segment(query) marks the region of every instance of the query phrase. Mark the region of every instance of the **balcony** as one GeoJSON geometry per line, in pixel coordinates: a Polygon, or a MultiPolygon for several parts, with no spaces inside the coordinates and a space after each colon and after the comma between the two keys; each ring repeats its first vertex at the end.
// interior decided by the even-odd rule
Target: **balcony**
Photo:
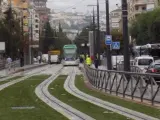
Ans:
{"type": "Polygon", "coordinates": [[[28,26],[23,26],[23,30],[24,32],[28,32],[29,28],[28,30],[28,26]]]}
{"type": "Polygon", "coordinates": [[[134,0],[133,6],[134,4],[134,6],[145,5],[147,4],[146,0],[134,0]]]}
{"type": "Polygon", "coordinates": [[[28,7],[28,3],[25,2],[21,4],[21,8],[27,9],[28,7]]]}
{"type": "Polygon", "coordinates": [[[28,25],[28,19],[23,19],[23,23],[28,25]]]}

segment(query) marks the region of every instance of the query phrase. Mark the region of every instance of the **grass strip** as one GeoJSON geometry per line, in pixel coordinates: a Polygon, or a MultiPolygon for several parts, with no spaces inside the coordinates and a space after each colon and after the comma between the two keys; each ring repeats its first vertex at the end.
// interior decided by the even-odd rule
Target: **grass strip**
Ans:
{"type": "Polygon", "coordinates": [[[84,113],[98,120],[125,120],[130,118],[126,118],[126,117],[116,113],[110,111],[102,108],[90,103],[76,97],[70,94],[66,91],[65,90],[63,86],[65,81],[67,77],[68,76],[62,75],[58,77],[55,81],[50,84],[49,88],[49,92],[54,96],[63,102],[84,113]]]}
{"type": "Polygon", "coordinates": [[[68,120],[64,116],[54,110],[47,105],[36,96],[35,91],[36,86],[40,84],[42,82],[50,76],[48,75],[37,75],[39,76],[34,76],[29,78],[22,82],[20,82],[5,89],[0,92],[0,120],[54,120],[68,120]],[[35,107],[32,109],[26,109],[23,107],[35,107]],[[25,109],[20,109],[20,108],[24,108],[25,109]],[[14,110],[13,108],[14,106],[14,110]]]}
{"type": "Polygon", "coordinates": [[[76,78],[75,84],[78,89],[83,92],[89,94],[93,96],[109,102],[115,104],[119,105],[123,107],[137,111],[148,115],[153,117],[160,118],[160,109],[157,109],[153,107],[148,106],[141,104],[140,104],[133,102],[121,99],[115,96],[110,96],[112,95],[102,93],[102,92],[90,89],[85,85],[84,78],[82,75],[77,75],[76,78]]]}
{"type": "Polygon", "coordinates": [[[16,76],[14,77],[13,77],[3,81],[0,81],[0,85],[4,84],[11,81],[21,78],[23,76],[16,76]]]}

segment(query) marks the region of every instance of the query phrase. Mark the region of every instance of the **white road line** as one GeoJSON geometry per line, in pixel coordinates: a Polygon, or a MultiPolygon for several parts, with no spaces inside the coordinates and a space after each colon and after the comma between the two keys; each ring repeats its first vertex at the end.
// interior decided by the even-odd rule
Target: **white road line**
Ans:
{"type": "Polygon", "coordinates": [[[69,92],[71,94],[79,98],[84,100],[101,107],[107,109],[125,116],[133,119],[140,120],[158,120],[160,119],[156,118],[143,114],[139,112],[134,111],[120,106],[113,104],[109,102],[105,101],[102,100],[87,94],[82,92],[78,89],[75,86],[75,70],[72,70],[74,71],[70,74],[65,82],[65,87],[64,85],[65,90],[69,92]]]}

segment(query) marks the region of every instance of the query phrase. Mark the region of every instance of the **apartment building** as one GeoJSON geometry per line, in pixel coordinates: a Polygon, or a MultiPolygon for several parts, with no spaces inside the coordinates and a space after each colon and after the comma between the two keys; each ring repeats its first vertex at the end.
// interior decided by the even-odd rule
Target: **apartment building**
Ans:
{"type": "Polygon", "coordinates": [[[32,45],[33,43],[34,47],[38,48],[39,46],[39,21],[40,23],[39,15],[36,11],[34,7],[31,8],[33,9],[29,9],[30,14],[29,21],[29,26],[30,40],[32,40],[32,45]]]}
{"type": "Polygon", "coordinates": [[[122,12],[121,8],[118,8],[110,12],[110,21],[111,27],[110,25],[111,29],[119,29],[120,27],[119,20],[120,22],[122,15],[121,17],[122,12]]]}
{"type": "Polygon", "coordinates": [[[45,24],[49,19],[49,16],[50,10],[51,9],[47,8],[46,4],[47,0],[33,0],[36,10],[36,11],[39,15],[40,20],[39,25],[40,23],[40,30],[41,32],[45,24]]]}
{"type": "Polygon", "coordinates": [[[160,0],[155,0],[155,7],[159,7],[160,5],[160,0]]]}
{"type": "Polygon", "coordinates": [[[155,8],[155,0],[128,0],[128,11],[129,15],[128,16],[128,20],[131,21],[135,19],[138,15],[144,12],[152,10],[155,8]]]}

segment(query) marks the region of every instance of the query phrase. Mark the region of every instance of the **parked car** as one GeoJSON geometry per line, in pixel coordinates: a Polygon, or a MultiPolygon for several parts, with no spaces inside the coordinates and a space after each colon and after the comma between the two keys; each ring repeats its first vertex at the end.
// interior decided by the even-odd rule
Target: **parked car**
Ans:
{"type": "MultiPolygon", "coordinates": [[[[150,64],[148,68],[146,68],[146,73],[150,73],[159,74],[160,76],[160,62],[155,62],[157,61],[153,62],[154,63],[150,64]]],[[[159,81],[160,83],[160,77],[154,77],[155,81],[159,81]]]]}

